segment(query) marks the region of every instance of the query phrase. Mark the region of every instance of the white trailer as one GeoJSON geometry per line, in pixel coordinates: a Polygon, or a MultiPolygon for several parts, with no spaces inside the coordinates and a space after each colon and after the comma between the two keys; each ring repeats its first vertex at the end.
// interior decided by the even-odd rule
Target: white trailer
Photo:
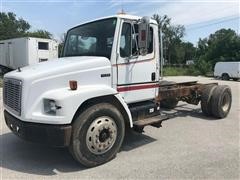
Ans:
{"type": "Polygon", "coordinates": [[[4,40],[0,41],[0,67],[4,73],[7,70],[11,70],[16,69],[19,67],[23,67],[29,65],[35,64],[39,62],[50,60],[58,57],[58,44],[55,40],[49,39],[37,38],[25,37],[21,37],[23,38],[19,38],[4,40]]]}
{"type": "Polygon", "coordinates": [[[219,78],[221,78],[223,80],[227,80],[232,79],[238,81],[236,80],[240,79],[240,61],[236,62],[217,62],[214,69],[214,77],[219,78]]]}

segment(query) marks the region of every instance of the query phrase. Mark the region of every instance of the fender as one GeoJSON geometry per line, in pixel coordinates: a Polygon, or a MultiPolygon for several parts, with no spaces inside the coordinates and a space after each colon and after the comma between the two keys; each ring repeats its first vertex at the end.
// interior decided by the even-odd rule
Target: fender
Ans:
{"type": "Polygon", "coordinates": [[[122,105],[126,112],[127,113],[130,125],[131,129],[133,126],[132,116],[127,104],[126,104],[124,100],[120,94],[115,94],[115,96],[119,101],[122,105]]]}
{"type": "Polygon", "coordinates": [[[79,86],[77,90],[70,90],[68,87],[49,91],[41,95],[36,102],[31,107],[26,115],[26,119],[29,119],[30,122],[35,122],[49,124],[70,124],[74,116],[80,105],[89,99],[109,95],[114,95],[121,104],[127,113],[130,123],[131,128],[132,126],[132,119],[130,111],[127,105],[117,91],[109,86],[105,85],[90,85],[86,86],[79,86]],[[57,110],[57,115],[49,115],[43,112],[42,104],[44,99],[48,99],[55,100],[56,104],[62,108],[57,110]]]}

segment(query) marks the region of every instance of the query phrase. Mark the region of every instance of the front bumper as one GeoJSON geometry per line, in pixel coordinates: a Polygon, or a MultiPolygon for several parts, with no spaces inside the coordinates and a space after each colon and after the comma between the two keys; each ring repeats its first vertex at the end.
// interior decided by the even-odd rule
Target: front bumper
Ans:
{"type": "Polygon", "coordinates": [[[56,125],[42,124],[38,123],[24,122],[20,120],[13,116],[5,110],[4,112],[5,120],[6,123],[10,130],[15,134],[21,138],[26,140],[29,141],[56,147],[65,147],[69,145],[70,144],[72,127],[71,125],[56,125]]]}

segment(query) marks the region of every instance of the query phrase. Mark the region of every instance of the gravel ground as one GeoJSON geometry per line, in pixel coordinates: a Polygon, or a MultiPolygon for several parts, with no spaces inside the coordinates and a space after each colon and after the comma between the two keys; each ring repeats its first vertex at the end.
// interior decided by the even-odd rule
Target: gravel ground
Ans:
{"type": "Polygon", "coordinates": [[[115,159],[108,163],[98,167],[87,169],[76,163],[71,157],[66,149],[57,149],[33,144],[23,141],[11,133],[5,125],[2,113],[2,102],[0,108],[0,158],[1,164],[0,171],[2,179],[48,179],[46,178],[58,179],[155,179],[239,179],[240,175],[239,162],[240,162],[239,151],[239,142],[240,98],[240,82],[228,81],[220,81],[199,77],[170,77],[165,79],[176,81],[197,80],[201,82],[219,82],[219,84],[225,84],[230,85],[233,95],[233,99],[232,108],[227,118],[220,120],[214,120],[203,116],[199,106],[194,106],[183,103],[179,103],[177,110],[166,112],[175,114],[175,118],[163,122],[163,127],[159,129],[150,126],[145,128],[145,133],[141,134],[129,131],[120,152],[115,159]]]}

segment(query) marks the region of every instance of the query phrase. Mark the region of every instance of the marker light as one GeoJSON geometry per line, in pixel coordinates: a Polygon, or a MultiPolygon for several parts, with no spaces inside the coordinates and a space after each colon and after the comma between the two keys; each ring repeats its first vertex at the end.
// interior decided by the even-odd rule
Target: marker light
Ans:
{"type": "Polygon", "coordinates": [[[74,80],[70,80],[69,83],[70,89],[73,90],[77,90],[77,81],[74,80]]]}

